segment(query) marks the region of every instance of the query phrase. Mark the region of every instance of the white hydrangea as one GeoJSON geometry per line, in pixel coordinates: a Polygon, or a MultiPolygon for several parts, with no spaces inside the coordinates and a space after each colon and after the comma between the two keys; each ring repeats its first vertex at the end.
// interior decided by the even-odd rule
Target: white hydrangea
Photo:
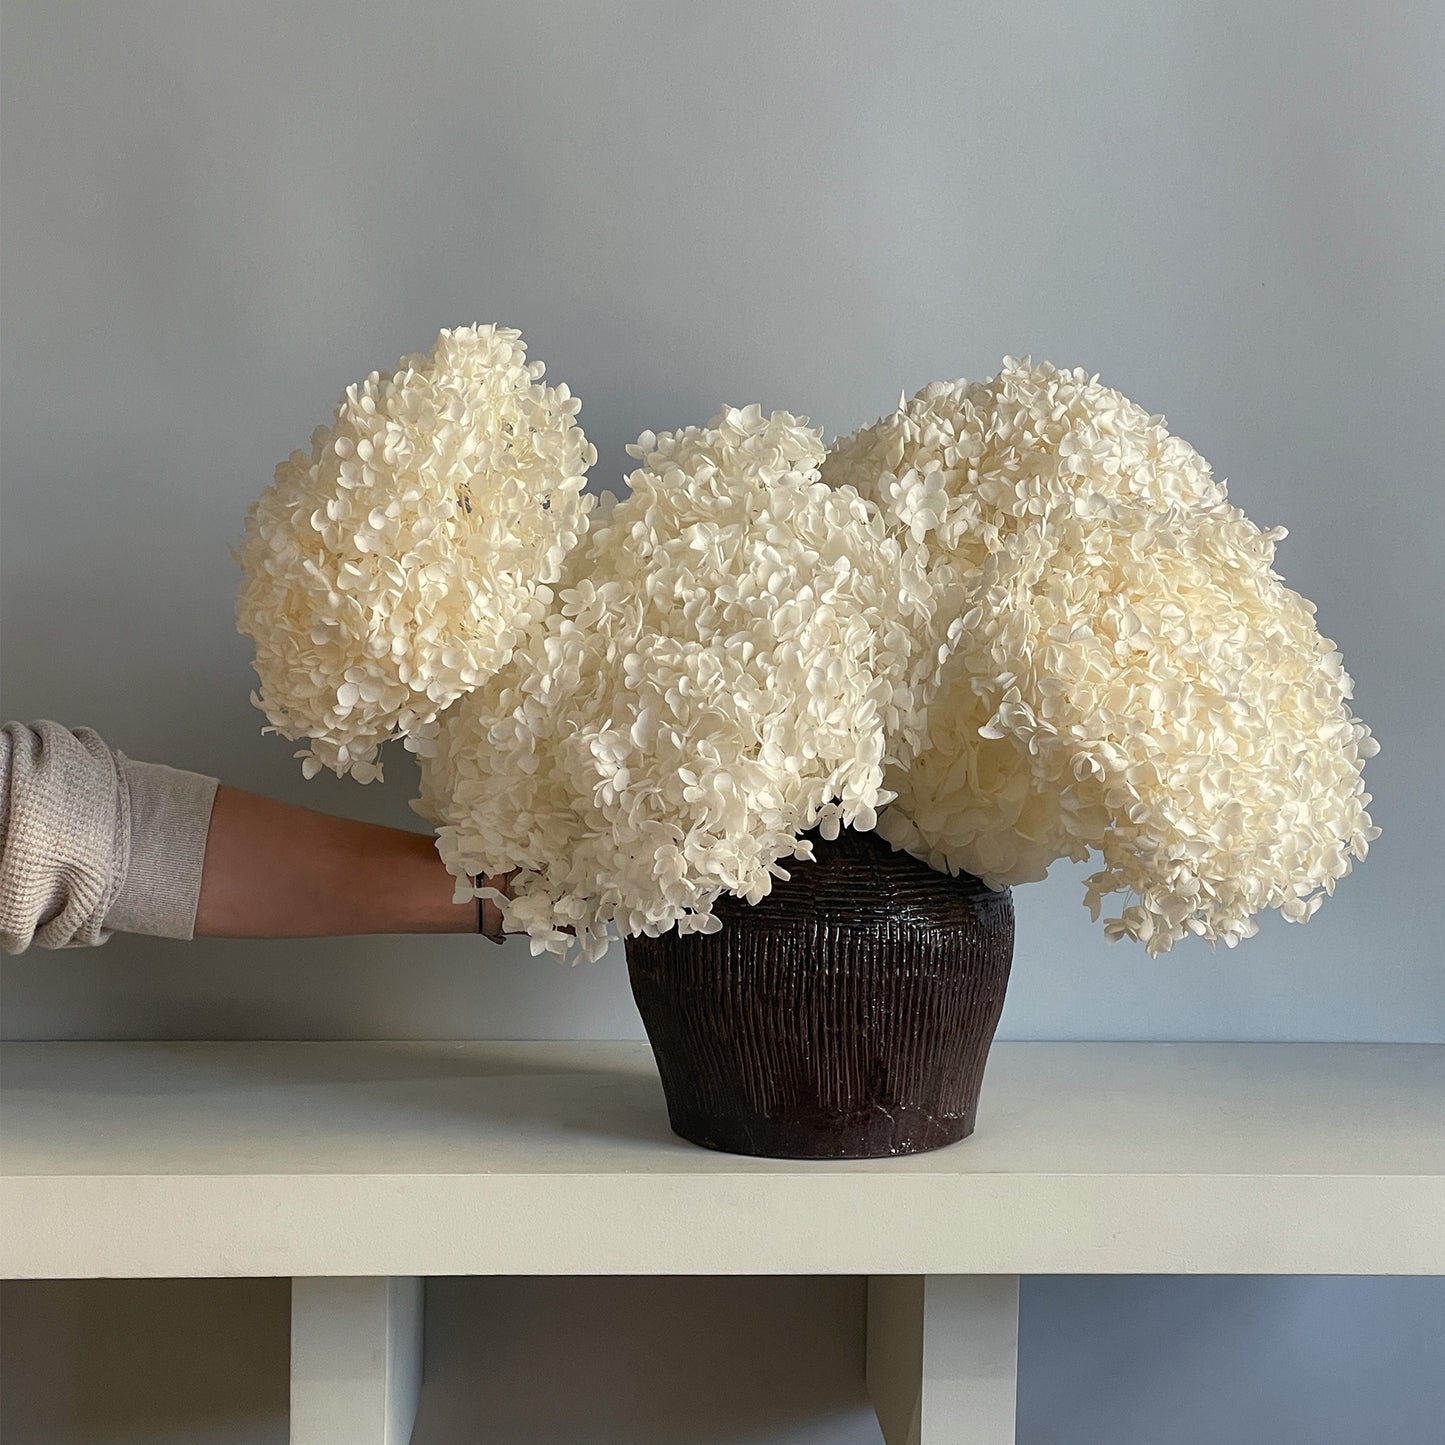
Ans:
{"type": "Polygon", "coordinates": [[[625,499],[605,502],[586,541],[569,560],[559,607],[489,689],[467,695],[442,716],[434,756],[424,759],[418,812],[438,825],[441,853],[456,878],[519,867],[510,899],[501,900],[508,928],[531,934],[533,950],[598,957],[613,927],[625,935],[715,930],[711,906],[723,890],[756,902],[784,872],[779,860],[811,857],[808,828],[833,837],[843,823],[868,830],[891,795],[883,786],[885,764],[908,756],[924,736],[924,706],[937,677],[941,649],[922,649],[939,598],[916,544],[889,537],[879,511],[850,490],[821,482],[822,436],[797,417],[754,407],[722,410],[706,428],[643,436],[629,451],[640,461],[625,499]]]}
{"type": "Polygon", "coordinates": [[[1054,859],[1101,856],[1103,867],[1086,881],[1086,902],[1097,920],[1103,897],[1121,892],[1129,902],[1104,924],[1109,938],[1133,937],[1157,955],[1188,933],[1231,945],[1257,931],[1256,914],[1272,906],[1293,922],[1307,919],[1378,834],[1369,819],[1361,769],[1377,744],[1347,705],[1353,689],[1333,644],[1316,630],[1312,608],[1273,572],[1274,546],[1284,530],[1262,532],[1228,501],[1205,461],[1154,417],[1086,374],[1009,359],[991,382],[932,384],[892,415],[837,444],[823,468],[825,478],[880,501],[896,533],[915,539],[966,598],[965,614],[930,713],[928,746],[887,776],[898,800],[880,817],[879,832],[939,868],[973,872],[996,886],[1040,879],[1054,859]]]}
{"type": "Polygon", "coordinates": [[[930,383],[891,414],[833,443],[821,471],[833,485],[849,485],[876,503],[918,542],[926,541],[935,567],[946,559],[969,586],[1006,536],[1033,525],[1060,503],[1069,508],[1080,495],[1133,500],[1148,508],[1212,506],[1225,502],[1225,491],[1202,456],[1167,429],[1166,422],[1079,370],[1067,372],[1006,357],[1000,373],[986,382],[948,381],[930,383]]]}
{"type": "Polygon", "coordinates": [[[493,676],[546,612],[565,557],[585,533],[592,499],[581,492],[596,453],[575,421],[580,404],[565,385],[543,386],[543,363],[529,362],[518,330],[490,325],[441,332],[432,354],[405,357],[393,375],[374,373],[340,398],[332,424],[313,433],[310,450],[292,453],[248,514],[245,541],[236,556],[245,574],[237,605],[237,629],[255,639],[260,690],[252,699],[282,736],[312,742],[298,754],[308,778],[324,766],[366,782],[381,776],[378,748],[398,736],[422,752],[440,711],[493,676]]]}

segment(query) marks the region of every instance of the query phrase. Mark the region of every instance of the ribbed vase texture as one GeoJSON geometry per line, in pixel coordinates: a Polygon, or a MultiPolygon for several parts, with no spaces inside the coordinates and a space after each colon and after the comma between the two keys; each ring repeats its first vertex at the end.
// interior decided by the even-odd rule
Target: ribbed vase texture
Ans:
{"type": "Polygon", "coordinates": [[[950,878],[871,834],[845,830],[835,842],[814,839],[816,862],[786,864],[792,874],[756,906],[727,896],[714,907],[724,926],[715,934],[628,938],[626,946],[632,990],[657,1061],[673,1130],[687,1140],[727,1152],[789,1158],[870,1158],[921,1152],[959,1140],[973,1131],[987,1053],[1003,1006],[1013,947],[1013,909],[1009,890],[993,891],[968,874],[950,878]]]}

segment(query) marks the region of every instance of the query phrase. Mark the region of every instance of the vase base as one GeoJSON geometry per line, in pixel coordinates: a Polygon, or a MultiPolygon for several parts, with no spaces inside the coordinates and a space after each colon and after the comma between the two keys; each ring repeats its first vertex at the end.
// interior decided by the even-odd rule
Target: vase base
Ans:
{"type": "Polygon", "coordinates": [[[808,1118],[685,1116],[669,1115],[672,1131],[686,1141],[721,1152],[758,1157],[806,1160],[836,1160],[890,1158],[927,1152],[959,1142],[974,1132],[975,1115],[941,1119],[914,1108],[885,1109],[880,1106],[863,1119],[840,1119],[835,1116],[808,1118]]]}

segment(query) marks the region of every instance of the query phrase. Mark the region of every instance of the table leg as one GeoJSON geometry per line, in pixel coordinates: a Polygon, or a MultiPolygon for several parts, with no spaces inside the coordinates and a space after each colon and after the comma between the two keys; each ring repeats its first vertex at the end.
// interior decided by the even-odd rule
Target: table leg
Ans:
{"type": "Polygon", "coordinates": [[[292,1283],[290,1445],[408,1445],[414,1424],[422,1372],[423,1318],[423,1280],[413,1277],[295,1278],[292,1283]]]}
{"type": "Polygon", "coordinates": [[[1012,1275],[870,1276],[867,1287],[867,1383],[887,1445],[1013,1445],[1015,1430],[1018,1327],[1018,1276],[1012,1275]]]}

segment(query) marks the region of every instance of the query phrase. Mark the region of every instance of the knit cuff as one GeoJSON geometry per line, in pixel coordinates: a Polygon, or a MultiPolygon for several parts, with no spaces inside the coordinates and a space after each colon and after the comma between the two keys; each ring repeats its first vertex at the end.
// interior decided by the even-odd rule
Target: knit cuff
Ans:
{"type": "Polygon", "coordinates": [[[129,865],[115,901],[105,916],[105,927],[120,931],[189,940],[193,937],[210,820],[218,779],[160,764],[137,762],[117,752],[117,763],[128,785],[130,838],[129,865]]]}

